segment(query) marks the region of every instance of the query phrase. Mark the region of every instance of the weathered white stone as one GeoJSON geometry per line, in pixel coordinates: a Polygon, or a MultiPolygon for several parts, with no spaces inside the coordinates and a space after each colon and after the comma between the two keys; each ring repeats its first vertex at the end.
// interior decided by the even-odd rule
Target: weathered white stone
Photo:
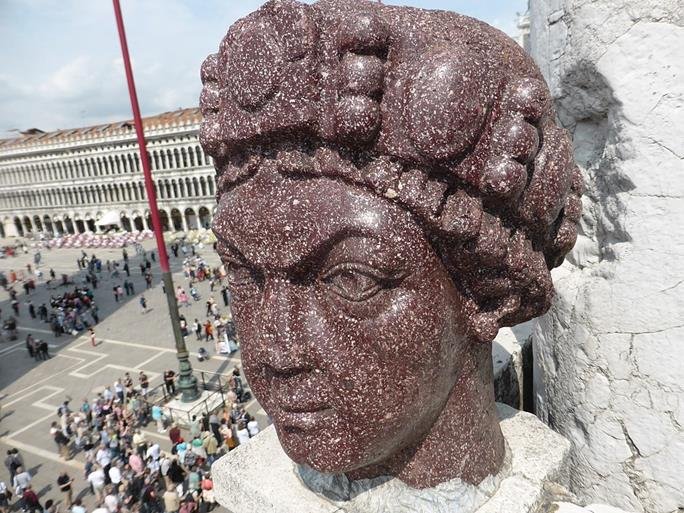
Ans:
{"type": "Polygon", "coordinates": [[[566,502],[557,502],[559,503],[554,503],[547,508],[547,512],[552,513],[590,513],[586,508],[570,503],[566,502]]]}
{"type": "Polygon", "coordinates": [[[684,509],[684,262],[684,200],[684,0],[536,0],[530,3],[530,52],[541,67],[556,100],[559,119],[573,134],[576,160],[584,169],[586,192],[578,242],[564,265],[553,273],[558,294],[553,308],[533,329],[537,413],[572,442],[568,483],[583,503],[602,501],[636,512],[669,513],[684,509]]]}
{"type": "Polygon", "coordinates": [[[501,328],[492,344],[493,371],[496,400],[517,409],[525,409],[532,406],[525,403],[529,389],[531,398],[531,380],[532,350],[531,334],[534,322],[530,321],[510,328],[501,328]]]}
{"type": "MultiPolygon", "coordinates": [[[[394,494],[401,493],[401,508],[389,506],[381,511],[410,511],[414,513],[446,511],[481,513],[531,513],[547,500],[547,486],[557,480],[565,461],[570,444],[533,415],[515,410],[500,403],[498,407],[502,431],[508,446],[510,459],[505,472],[497,477],[499,484],[498,489],[485,491],[489,499],[483,504],[473,501],[473,494],[464,494],[465,502],[458,508],[443,509],[444,491],[450,488],[460,491],[462,487],[443,487],[431,508],[429,495],[426,490],[419,490],[412,496],[406,486],[399,482],[388,486],[388,497],[377,497],[378,490],[367,491],[374,494],[372,504],[393,504],[394,494]],[[467,507],[476,503],[475,510],[467,507]],[[416,501],[412,506],[405,501],[416,501]]],[[[217,501],[231,512],[274,513],[344,513],[359,510],[338,505],[312,492],[301,480],[294,464],[283,451],[277,438],[275,429],[271,426],[245,444],[215,462],[212,468],[217,501]]]]}
{"type": "Polygon", "coordinates": [[[548,511],[550,513],[626,513],[624,510],[605,505],[593,504],[586,507],[582,507],[568,502],[558,502],[552,504],[548,511]]]}

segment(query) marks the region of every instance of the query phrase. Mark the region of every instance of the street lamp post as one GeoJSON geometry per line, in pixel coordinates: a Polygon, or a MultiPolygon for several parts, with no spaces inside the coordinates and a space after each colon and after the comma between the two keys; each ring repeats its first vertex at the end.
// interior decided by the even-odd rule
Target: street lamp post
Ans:
{"type": "Polygon", "coordinates": [[[197,399],[200,394],[197,384],[197,379],[193,374],[188,352],[180,328],[180,322],[177,302],[165,244],[162,229],[146,146],[143,127],[126,39],[124,24],[119,0],[113,0],[114,9],[125,69],[129,94],[140,153],[140,160],[142,165],[145,185],[154,233],[156,240],[163,282],[174,335],[179,366],[178,389],[182,392],[181,401],[186,402],[191,402],[197,399]]]}

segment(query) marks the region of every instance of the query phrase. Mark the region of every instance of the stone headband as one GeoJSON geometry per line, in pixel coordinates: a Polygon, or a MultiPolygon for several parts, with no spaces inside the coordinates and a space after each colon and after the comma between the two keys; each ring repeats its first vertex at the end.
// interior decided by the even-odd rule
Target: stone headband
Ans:
{"type": "Polygon", "coordinates": [[[576,239],[576,225],[581,213],[582,178],[572,159],[572,149],[565,131],[557,127],[548,89],[532,60],[507,36],[477,20],[447,12],[390,7],[363,0],[322,0],[311,6],[291,0],[273,0],[232,26],[215,54],[208,56],[202,67],[203,90],[199,101],[204,118],[199,135],[204,148],[216,161],[219,196],[255,174],[262,158],[275,158],[282,174],[329,177],[362,186],[409,209],[428,227],[434,242],[442,250],[482,322],[473,328],[479,339],[492,339],[499,326],[519,323],[547,310],[553,291],[549,269],[559,264],[576,239]]]}

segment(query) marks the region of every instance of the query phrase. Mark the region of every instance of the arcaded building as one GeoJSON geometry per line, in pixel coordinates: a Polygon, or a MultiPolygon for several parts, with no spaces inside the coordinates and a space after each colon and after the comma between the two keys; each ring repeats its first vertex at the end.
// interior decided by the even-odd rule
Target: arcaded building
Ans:
{"type": "MultiPolygon", "coordinates": [[[[0,237],[24,236],[45,232],[51,234],[75,233],[99,230],[98,221],[104,214],[113,210],[119,215],[121,228],[128,231],[152,228],[133,121],[129,120],[88,127],[45,132],[37,129],[28,130],[16,139],[0,139],[0,237]]],[[[215,209],[215,186],[212,160],[201,149],[198,138],[201,117],[199,109],[184,109],[143,119],[148,151],[164,231],[183,231],[209,226],[215,209]]]]}

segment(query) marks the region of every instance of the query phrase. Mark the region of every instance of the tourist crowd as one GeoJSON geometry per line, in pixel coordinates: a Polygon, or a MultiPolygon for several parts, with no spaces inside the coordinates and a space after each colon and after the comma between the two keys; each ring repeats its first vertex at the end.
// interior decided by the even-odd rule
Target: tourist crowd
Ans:
{"type": "MultiPolygon", "coordinates": [[[[49,431],[60,455],[66,461],[79,454],[85,463],[84,477],[97,507],[91,513],[204,513],[214,508],[213,484],[210,471],[211,464],[221,455],[244,443],[259,432],[258,424],[239,401],[247,397],[237,367],[233,372],[225,400],[233,406],[199,416],[194,416],[184,432],[158,400],[153,400],[148,377],[141,371],[136,380],[128,373],[91,400],[84,399],[78,408],[72,410],[71,401],[64,401],[57,411],[49,431]],[[156,425],[158,432],[168,434],[171,450],[163,451],[158,441],[143,431],[149,424],[156,425]]],[[[9,450],[4,464],[10,473],[9,485],[0,481],[0,513],[5,513],[13,502],[23,511],[42,513],[52,507],[73,513],[87,513],[81,493],[74,499],[73,478],[65,470],[56,480],[57,489],[61,491],[61,502],[53,498],[42,505],[31,485],[31,475],[25,469],[17,450],[9,450]]],[[[176,394],[175,373],[169,370],[164,373],[164,385],[168,394],[176,394]]]]}
{"type": "MultiPolygon", "coordinates": [[[[219,456],[250,440],[260,430],[257,422],[244,408],[251,394],[243,385],[238,368],[230,375],[222,409],[190,419],[183,431],[170,410],[164,407],[159,392],[151,389],[148,377],[142,371],[134,378],[128,373],[90,400],[84,399],[76,409],[67,399],[59,408],[49,430],[60,457],[66,461],[76,457],[85,464],[83,478],[89,483],[86,491],[74,495],[74,480],[67,470],[56,476],[55,489],[61,492],[61,500],[52,496],[42,504],[31,484],[32,477],[16,449],[8,451],[5,465],[10,475],[9,482],[0,481],[0,513],[19,508],[24,512],[55,513],[202,513],[215,507],[210,466],[219,456]],[[156,438],[162,433],[167,434],[171,450],[163,450],[156,438]],[[95,508],[85,508],[87,490],[95,499],[95,508]],[[159,434],[145,433],[148,426],[155,426],[159,434]]],[[[64,274],[60,284],[70,287],[60,295],[52,294],[50,300],[36,308],[28,296],[25,304],[30,316],[49,323],[56,337],[65,333],[74,334],[89,328],[92,345],[97,345],[92,327],[100,321],[93,293],[105,269],[114,280],[127,273],[123,286],[113,285],[115,300],[120,301],[124,287],[126,295],[134,294],[126,249],[121,262],[103,262],[94,255],[83,253],[77,262],[82,278],[77,285],[64,274]]],[[[233,353],[238,347],[230,311],[222,312],[214,297],[205,300],[206,319],[189,321],[181,314],[181,332],[195,341],[213,341],[216,353],[233,353]]],[[[196,283],[210,280],[210,292],[220,291],[225,308],[230,305],[230,296],[222,281],[223,275],[220,268],[212,268],[190,247],[183,245],[183,272],[188,282],[189,294],[180,286],[175,292],[180,307],[202,300],[196,283]]],[[[49,358],[48,343],[29,334],[26,343],[29,354],[38,360],[49,358]]],[[[175,373],[169,370],[163,376],[166,395],[176,396],[175,373]]],[[[141,272],[149,287],[151,283],[150,260],[143,250],[141,272]]],[[[47,286],[54,291],[57,282],[55,272],[51,268],[47,286]]],[[[8,286],[14,301],[17,295],[12,286],[19,281],[14,274],[8,286]]],[[[15,316],[21,316],[17,300],[15,316]]]]}

